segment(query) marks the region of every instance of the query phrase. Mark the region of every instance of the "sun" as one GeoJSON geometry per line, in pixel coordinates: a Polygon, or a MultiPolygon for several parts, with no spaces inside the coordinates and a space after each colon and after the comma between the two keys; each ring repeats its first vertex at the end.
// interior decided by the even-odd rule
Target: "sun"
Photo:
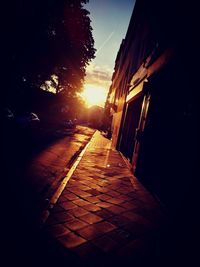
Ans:
{"type": "Polygon", "coordinates": [[[90,107],[94,105],[98,105],[99,106],[104,107],[105,102],[106,100],[107,94],[107,90],[104,88],[96,85],[90,84],[86,84],[85,83],[84,88],[83,92],[79,95],[81,95],[85,101],[87,106],[90,107]]]}

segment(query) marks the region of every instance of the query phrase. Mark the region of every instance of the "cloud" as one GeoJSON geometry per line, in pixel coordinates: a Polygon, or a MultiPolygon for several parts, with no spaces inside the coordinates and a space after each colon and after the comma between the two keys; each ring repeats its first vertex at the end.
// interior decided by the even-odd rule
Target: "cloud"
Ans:
{"type": "Polygon", "coordinates": [[[94,63],[92,63],[87,67],[86,74],[87,74],[85,79],[85,83],[89,84],[93,84],[104,87],[104,88],[108,89],[111,83],[111,79],[113,70],[107,66],[99,66],[94,63]]]}

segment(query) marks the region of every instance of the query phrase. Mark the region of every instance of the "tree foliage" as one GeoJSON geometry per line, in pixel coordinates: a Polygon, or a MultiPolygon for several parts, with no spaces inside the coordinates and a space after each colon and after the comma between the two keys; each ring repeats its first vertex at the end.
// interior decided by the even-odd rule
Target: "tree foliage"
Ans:
{"type": "Polygon", "coordinates": [[[2,9],[4,29],[3,37],[4,41],[4,46],[3,50],[5,54],[4,61],[6,68],[4,68],[4,77],[12,91],[16,90],[25,83],[32,86],[37,87],[41,86],[46,80],[51,80],[55,87],[57,93],[64,90],[68,95],[80,90],[85,74],[85,68],[90,60],[94,58],[95,51],[94,46],[94,41],[92,35],[92,30],[90,23],[89,12],[83,7],[89,0],[61,0],[57,1],[53,0],[11,0],[2,4],[2,9]],[[55,79],[51,79],[57,77],[57,81],[55,84],[55,79]]]}

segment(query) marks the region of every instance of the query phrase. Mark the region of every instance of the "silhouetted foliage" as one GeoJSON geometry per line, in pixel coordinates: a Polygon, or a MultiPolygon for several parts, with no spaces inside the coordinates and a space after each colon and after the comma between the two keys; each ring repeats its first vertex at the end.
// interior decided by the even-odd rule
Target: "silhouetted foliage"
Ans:
{"type": "Polygon", "coordinates": [[[85,67],[94,56],[95,51],[90,22],[89,13],[83,6],[89,0],[61,0],[57,1],[51,0],[12,0],[7,3],[3,3],[1,7],[3,31],[3,77],[6,88],[3,89],[5,94],[11,98],[15,95],[19,95],[21,91],[26,90],[30,87],[40,87],[45,80],[50,80],[56,89],[57,93],[63,90],[70,94],[79,91],[85,75],[85,67]]]}

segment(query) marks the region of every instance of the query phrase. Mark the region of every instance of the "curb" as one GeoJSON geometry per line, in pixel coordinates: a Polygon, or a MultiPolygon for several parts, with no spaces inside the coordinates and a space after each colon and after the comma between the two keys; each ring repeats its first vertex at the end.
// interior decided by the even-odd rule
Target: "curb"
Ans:
{"type": "Polygon", "coordinates": [[[49,202],[49,205],[47,209],[43,211],[41,218],[41,222],[40,225],[43,226],[47,220],[50,214],[50,212],[53,208],[57,202],[60,196],[64,190],[69,180],[73,174],[80,162],[85,152],[93,139],[96,132],[97,131],[95,131],[92,136],[90,140],[86,145],[78,156],[75,161],[72,165],[71,167],[62,181],[60,185],[56,191],[51,198],[49,202]]]}

